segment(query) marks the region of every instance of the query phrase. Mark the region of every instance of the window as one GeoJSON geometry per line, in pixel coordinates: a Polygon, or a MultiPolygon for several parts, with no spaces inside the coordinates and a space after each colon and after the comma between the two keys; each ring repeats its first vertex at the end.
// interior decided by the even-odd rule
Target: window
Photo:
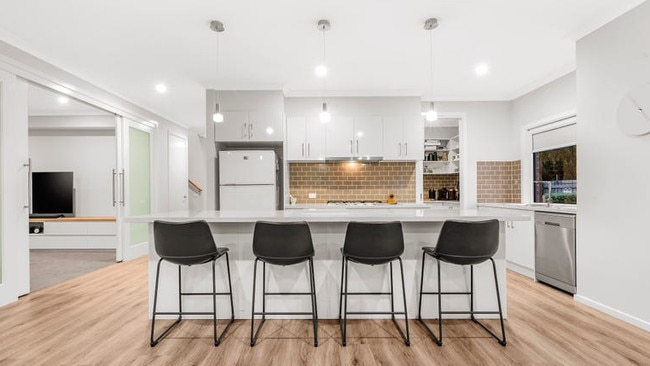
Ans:
{"type": "Polygon", "coordinates": [[[528,166],[532,169],[532,188],[531,201],[535,203],[550,203],[577,204],[577,134],[576,117],[572,116],[529,129],[531,146],[530,156],[532,160],[528,166]]]}
{"type": "Polygon", "coordinates": [[[534,202],[573,204],[577,204],[577,146],[573,145],[560,148],[535,152],[533,154],[533,170],[534,174],[533,187],[533,194],[534,202]]]}

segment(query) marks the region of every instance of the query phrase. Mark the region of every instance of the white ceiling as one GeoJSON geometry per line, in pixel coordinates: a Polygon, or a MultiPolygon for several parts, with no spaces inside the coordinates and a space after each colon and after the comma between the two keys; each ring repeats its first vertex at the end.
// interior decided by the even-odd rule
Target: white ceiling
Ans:
{"type": "Polygon", "coordinates": [[[205,89],[282,89],[287,96],[323,95],[322,82],[314,76],[313,69],[320,59],[322,50],[322,33],[316,29],[317,19],[328,18],[333,26],[326,34],[327,62],[331,71],[325,85],[325,94],[338,96],[357,95],[416,95],[428,100],[510,100],[573,70],[575,66],[575,41],[638,4],[644,0],[355,0],[278,0],[272,1],[234,0],[114,0],[108,1],[28,0],[24,1],[3,1],[0,13],[0,39],[5,41],[170,120],[201,130],[205,123],[205,89]],[[429,81],[429,33],[423,29],[424,20],[437,17],[440,25],[434,32],[434,84],[432,93],[429,81]],[[208,28],[212,18],[224,22],[226,31],[220,34],[219,78],[216,77],[216,34],[208,28]],[[474,76],[473,67],[481,61],[490,64],[490,74],[480,78],[474,76]],[[160,81],[168,85],[168,93],[157,94],[153,86],[160,81]]]}

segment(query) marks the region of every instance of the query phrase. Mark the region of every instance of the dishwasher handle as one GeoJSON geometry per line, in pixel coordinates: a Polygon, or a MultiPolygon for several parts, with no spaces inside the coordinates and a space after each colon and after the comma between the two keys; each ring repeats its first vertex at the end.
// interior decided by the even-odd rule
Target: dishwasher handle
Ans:
{"type": "Polygon", "coordinates": [[[546,221],[545,220],[544,225],[555,226],[559,226],[557,227],[561,226],[560,223],[546,221]]]}

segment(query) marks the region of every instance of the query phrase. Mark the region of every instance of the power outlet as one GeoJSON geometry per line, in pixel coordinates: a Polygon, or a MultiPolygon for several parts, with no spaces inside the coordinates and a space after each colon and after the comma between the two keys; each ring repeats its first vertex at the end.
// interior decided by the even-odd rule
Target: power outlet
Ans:
{"type": "Polygon", "coordinates": [[[308,193],[308,197],[309,199],[313,199],[317,198],[317,194],[315,193],[308,193]]]}

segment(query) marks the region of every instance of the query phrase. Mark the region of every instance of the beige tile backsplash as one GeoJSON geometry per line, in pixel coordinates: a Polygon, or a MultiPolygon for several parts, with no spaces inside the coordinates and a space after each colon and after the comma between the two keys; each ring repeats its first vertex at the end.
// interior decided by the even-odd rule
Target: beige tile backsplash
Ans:
{"type": "Polygon", "coordinates": [[[398,202],[415,202],[415,162],[394,162],[360,163],[341,162],[339,163],[289,163],[289,193],[297,198],[297,203],[302,204],[327,203],[328,200],[379,200],[383,202],[387,201],[389,194],[394,194],[398,202]],[[317,197],[313,199],[308,198],[308,193],[316,193],[317,197]]]}
{"type": "Polygon", "coordinates": [[[477,203],[521,203],[521,161],[481,161],[477,162],[477,203]]]}

